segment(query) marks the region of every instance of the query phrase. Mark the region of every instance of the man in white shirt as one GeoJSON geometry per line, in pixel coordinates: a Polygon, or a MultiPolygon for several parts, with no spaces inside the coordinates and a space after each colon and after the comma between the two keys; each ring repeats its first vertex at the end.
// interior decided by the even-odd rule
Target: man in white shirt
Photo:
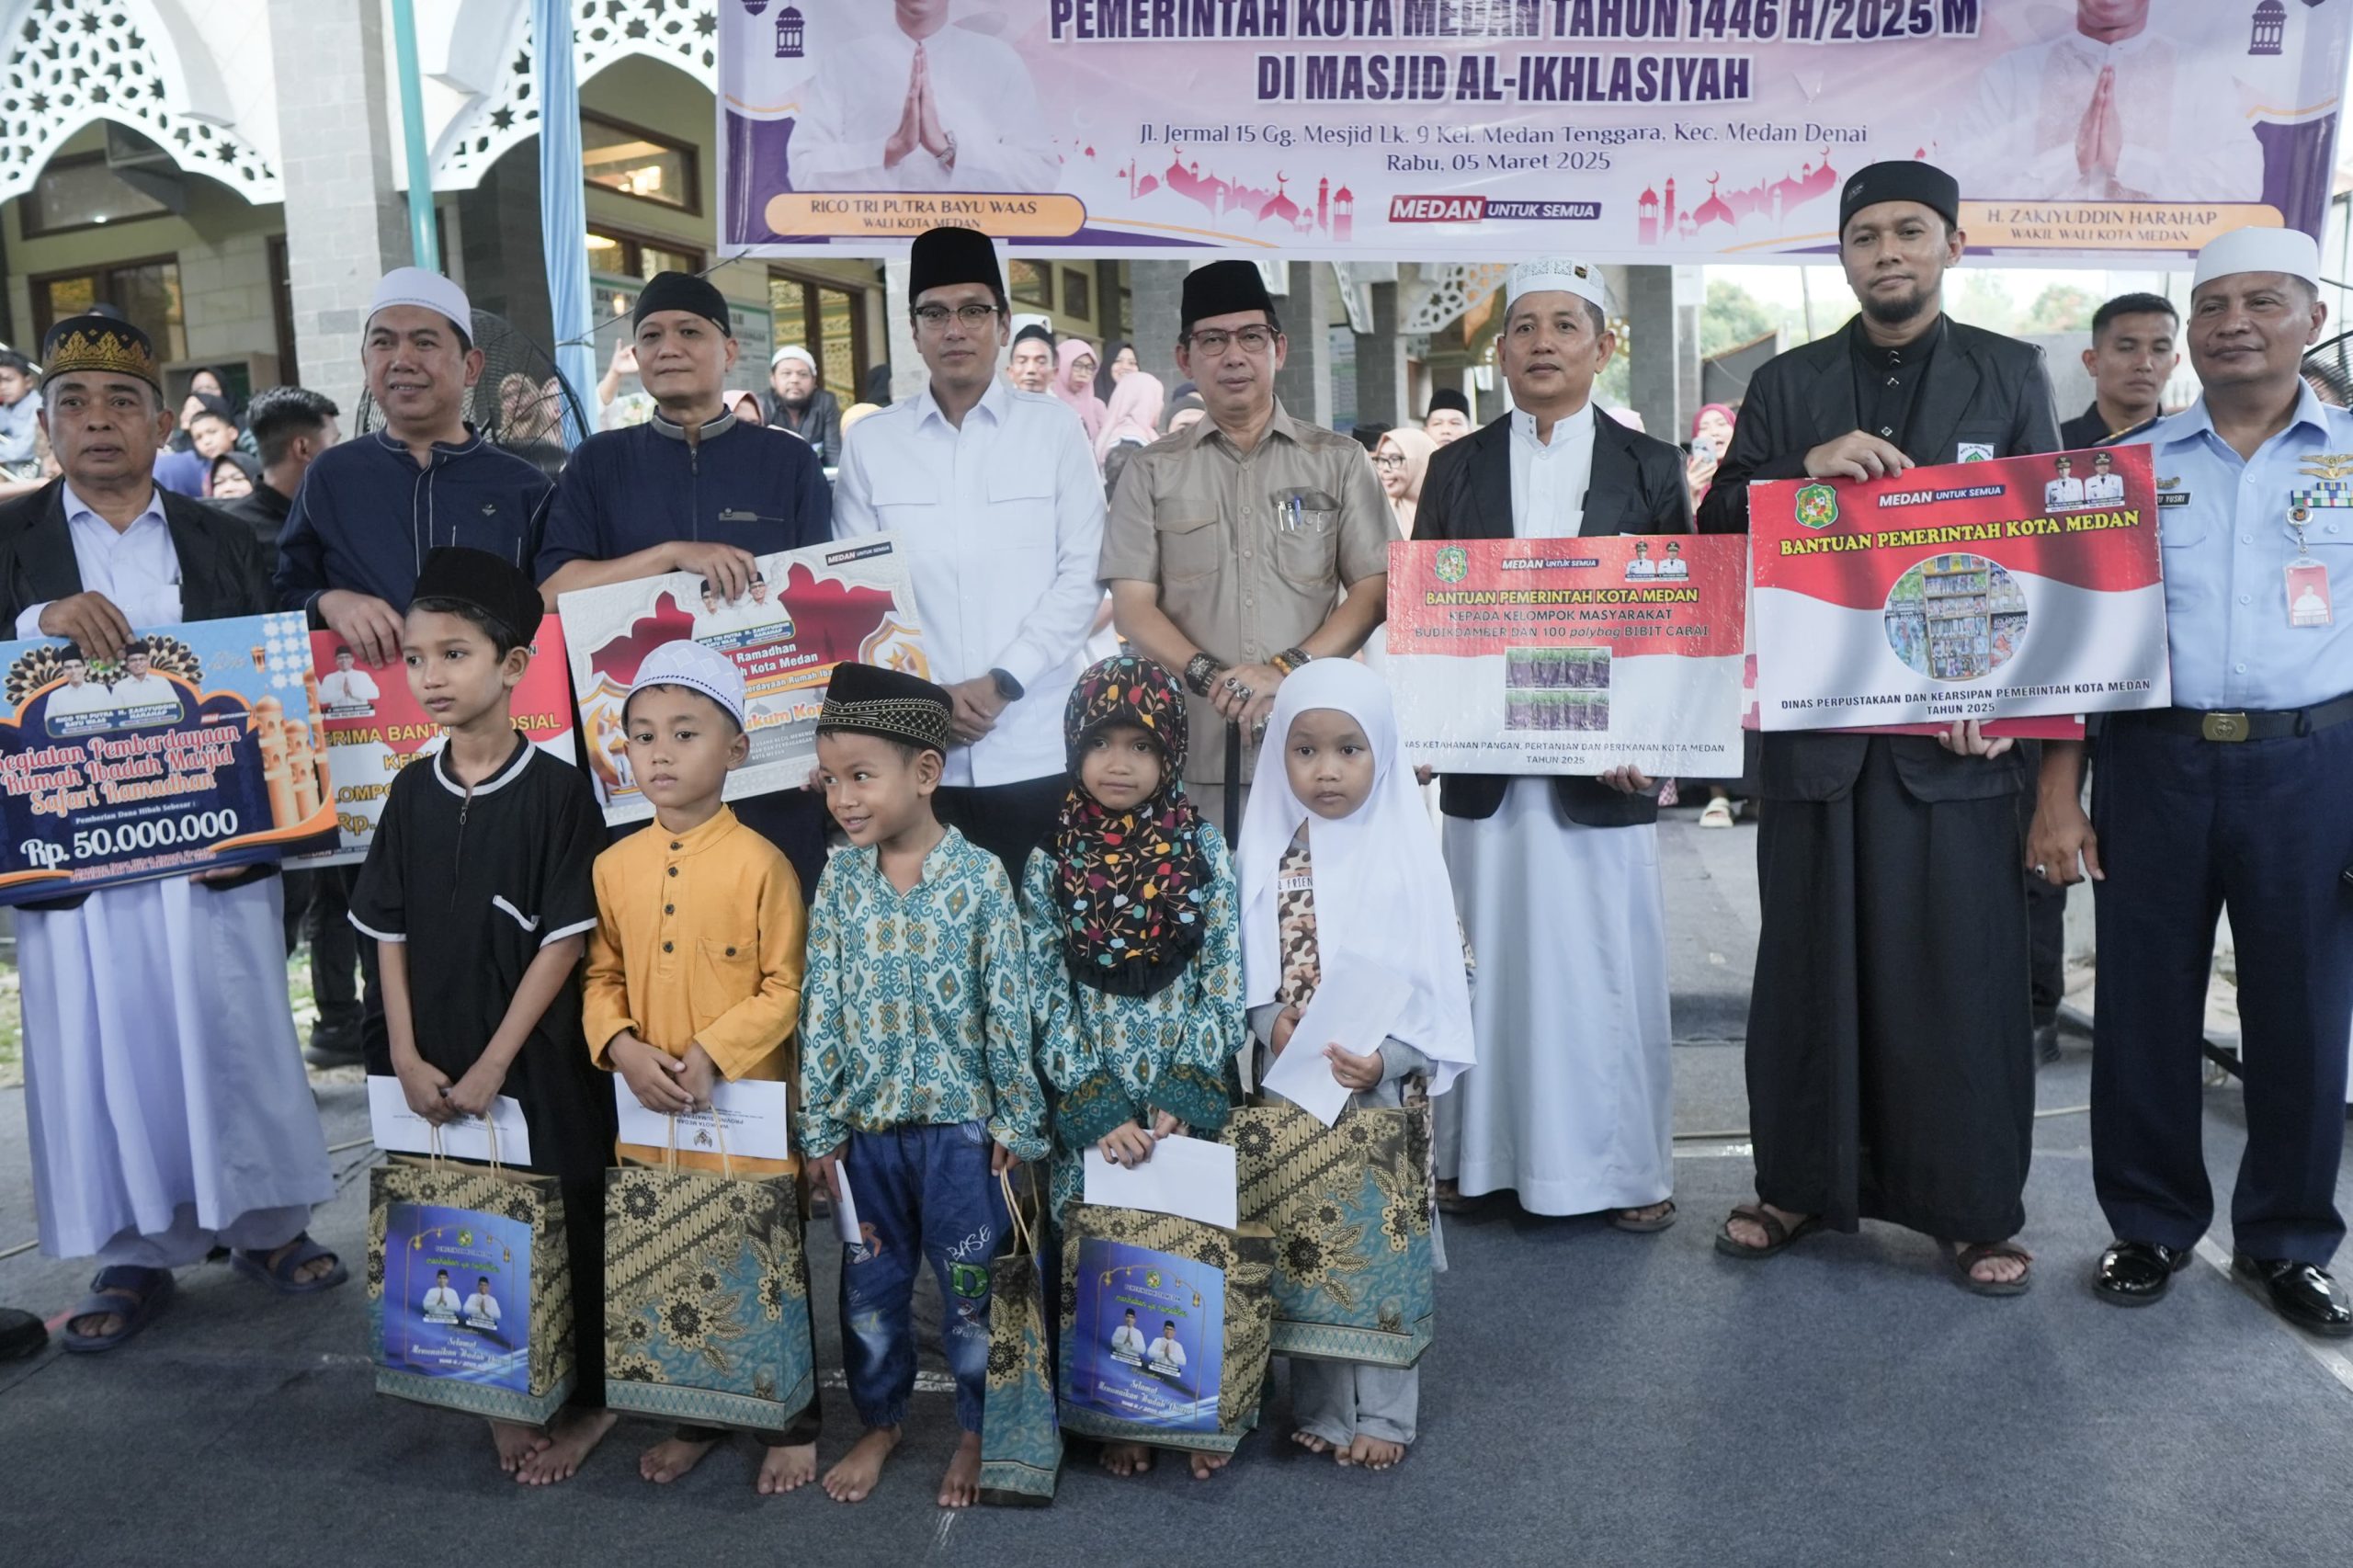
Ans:
{"type": "Polygon", "coordinates": [[[1060,163],[1040,132],[1044,119],[1034,82],[1021,56],[1006,43],[967,28],[947,26],[951,0],[896,0],[893,24],[869,34],[826,60],[806,86],[803,110],[790,134],[790,155],[793,186],[801,190],[1046,192],[1057,188],[1060,163]]]}
{"type": "Polygon", "coordinates": [[[1627,565],[1625,575],[1628,580],[1644,580],[1655,578],[1658,574],[1657,565],[1650,559],[1648,540],[1639,540],[1635,542],[1633,557],[1627,565]]]}
{"type": "Polygon", "coordinates": [[[376,684],[367,673],[356,667],[356,656],[348,646],[338,648],[335,656],[335,670],[320,683],[320,698],[324,710],[335,714],[369,714],[381,693],[376,684]]]}
{"type": "Polygon", "coordinates": [[[1061,719],[1102,593],[1097,571],[1105,512],[1101,483],[1078,416],[1054,397],[1014,390],[995,372],[1008,334],[1002,276],[988,239],[971,229],[936,228],[917,237],[909,256],[916,343],[930,374],[926,390],[862,420],[847,438],[835,496],[835,532],[840,540],[891,529],[904,547],[931,676],[951,694],[955,741],[936,801],[939,818],[1001,858],[1017,885],[1029,852],[1053,829],[1067,787],[1061,719]]]}
{"type": "Polygon", "coordinates": [[[87,662],[76,654],[70,654],[62,661],[62,670],[66,685],[50,693],[45,712],[50,720],[107,711],[116,705],[108,687],[89,681],[87,662]]]}
{"type": "Polygon", "coordinates": [[[448,1315],[453,1317],[458,1313],[460,1304],[460,1298],[450,1284],[448,1270],[438,1270],[437,1274],[435,1286],[425,1294],[421,1308],[428,1319],[448,1315]]]}
{"type": "Polygon", "coordinates": [[[2045,485],[2044,508],[2050,511],[2063,510],[2080,506],[2086,499],[2085,483],[2073,477],[2071,457],[2060,455],[2053,460],[2057,476],[2045,485]]]}
{"type": "Polygon", "coordinates": [[[1123,1324],[1115,1330],[1110,1346],[1114,1353],[1132,1356],[1142,1360],[1146,1355],[1146,1342],[1138,1326],[1134,1311],[1130,1309],[1125,1312],[1123,1324]]]}
{"type": "Polygon", "coordinates": [[[150,648],[144,641],[135,641],[125,646],[124,675],[112,685],[112,707],[132,713],[165,709],[178,710],[179,692],[168,679],[153,672],[150,648]]]}
{"type": "Polygon", "coordinates": [[[1680,541],[1670,540],[1665,546],[1665,558],[1657,563],[1656,574],[1659,579],[1688,579],[1689,574],[1688,562],[1683,558],[1680,541]]]}
{"type": "Polygon", "coordinates": [[[465,1300],[461,1314],[472,1327],[496,1327],[501,1318],[501,1309],[491,1290],[490,1283],[486,1278],[478,1278],[476,1290],[465,1300]]]}
{"type": "MultiPolygon", "coordinates": [[[[2150,0],[2077,0],[2074,27],[2055,39],[2017,49],[1995,59],[1977,74],[1976,88],[1939,127],[1935,147],[1969,192],[1982,199],[2191,200],[2251,202],[2263,200],[2263,155],[2234,78],[2211,69],[2201,53],[2149,30],[2150,0]]],[[[2179,14],[2193,10],[2188,0],[2172,0],[2179,14]]]]}
{"type": "Polygon", "coordinates": [[[1187,1366],[1186,1354],[1177,1340],[1174,1322],[1165,1322],[1162,1337],[1155,1338],[1147,1349],[1146,1358],[1155,1369],[1180,1371],[1187,1366]]]}
{"type": "Polygon", "coordinates": [[[2120,503],[2125,496],[2122,477],[2112,471],[2112,458],[2104,450],[2094,455],[2094,472],[2083,482],[2083,499],[2087,504],[2120,503]]]}

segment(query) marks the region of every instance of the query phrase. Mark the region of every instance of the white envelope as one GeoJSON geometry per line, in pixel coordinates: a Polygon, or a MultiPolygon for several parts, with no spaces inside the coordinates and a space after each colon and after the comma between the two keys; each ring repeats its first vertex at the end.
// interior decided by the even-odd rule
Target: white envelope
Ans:
{"type": "Polygon", "coordinates": [[[1355,1055],[1373,1054],[1388,1036],[1410,994],[1410,983],[1393,971],[1357,968],[1324,982],[1306,1007],[1284,1051],[1276,1057],[1258,1085],[1262,1091],[1280,1095],[1330,1127],[1347,1104],[1351,1092],[1335,1077],[1323,1049],[1335,1042],[1355,1055]]]}
{"type": "MultiPolygon", "coordinates": [[[[721,1151],[721,1129],[713,1123],[723,1123],[724,1152],[731,1156],[779,1160],[790,1157],[789,1085],[780,1081],[721,1081],[713,1085],[713,1111],[680,1113],[676,1118],[676,1143],[680,1152],[717,1155],[721,1151]]],[[[620,1142],[667,1149],[671,1139],[671,1117],[645,1108],[618,1072],[613,1076],[620,1142]]]]}
{"type": "Polygon", "coordinates": [[[831,1212],[838,1238],[845,1246],[858,1247],[862,1245],[858,1218],[846,1163],[837,1161],[834,1168],[835,1181],[838,1190],[831,1199],[831,1212]]]}
{"type": "MultiPolygon", "coordinates": [[[[494,1097],[489,1119],[466,1116],[439,1126],[438,1153],[452,1157],[487,1162],[494,1158],[491,1126],[495,1126],[495,1161],[502,1165],[529,1166],[531,1160],[529,1137],[518,1100],[504,1096],[494,1097]]],[[[372,1140],[385,1152],[426,1154],[436,1153],[435,1125],[410,1109],[397,1076],[371,1075],[367,1078],[372,1140]]]]}
{"type": "Polygon", "coordinates": [[[1238,1225],[1237,1170],[1234,1149],[1225,1144],[1177,1134],[1159,1141],[1150,1160],[1131,1170],[1105,1159],[1097,1148],[1086,1152],[1084,1200],[1090,1204],[1167,1213],[1231,1230],[1238,1225]]]}

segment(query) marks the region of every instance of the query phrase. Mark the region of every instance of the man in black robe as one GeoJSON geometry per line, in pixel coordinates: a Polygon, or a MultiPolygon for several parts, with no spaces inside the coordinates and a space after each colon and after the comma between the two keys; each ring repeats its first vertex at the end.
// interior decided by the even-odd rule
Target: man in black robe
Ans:
{"type": "MultiPolygon", "coordinates": [[[[1759,862],[1762,924],[1746,1053],[1759,1203],[1736,1209],[1717,1244],[1733,1256],[1768,1256],[1817,1224],[1851,1232],[1866,1218],[1896,1222],[1954,1244],[1961,1283],[1979,1293],[2013,1294],[2026,1289],[2028,1256],[2006,1241],[2024,1226],[2022,1191],[2030,1153],[2034,1065],[2018,797],[2028,781],[2024,756],[1968,722],[1936,736],[1768,733],[1761,746],[1759,862]]],[[[1811,478],[1869,481],[1915,466],[2047,452],[2058,446],[2052,393],[2039,348],[1949,321],[1941,313],[1941,278],[1964,252],[1955,181],[1933,165],[1905,161],[1872,165],[1850,177],[1841,195],[1840,256],[1863,311],[1842,333],[1779,356],[1757,373],[1699,519],[1702,531],[1746,531],[1749,483],[1811,478]]]]}

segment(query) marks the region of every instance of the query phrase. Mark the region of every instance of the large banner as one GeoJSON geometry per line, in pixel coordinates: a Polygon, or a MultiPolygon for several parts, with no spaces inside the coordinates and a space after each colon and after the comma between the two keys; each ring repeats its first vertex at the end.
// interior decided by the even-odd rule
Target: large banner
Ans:
{"type": "Polygon", "coordinates": [[[2171,699],[2159,541],[2159,501],[2149,447],[2129,447],[1921,468],[1870,483],[1795,481],[1755,483],[1750,488],[1757,697],[1761,728],[1779,731],[2006,719],[2163,707],[2171,699]]]}
{"type": "Polygon", "coordinates": [[[6,693],[0,713],[0,904],[50,899],[112,884],[271,860],[333,846],[335,825],[331,767],[317,744],[321,716],[304,619],[295,614],[231,619],[138,631],[119,660],[87,660],[69,642],[47,640],[0,643],[6,693]]]}
{"type": "MultiPolygon", "coordinates": [[[[442,746],[442,730],[415,700],[401,665],[375,670],[361,662],[334,631],[311,632],[312,657],[317,681],[324,749],[333,761],[334,796],[339,835],[335,852],[305,859],[306,866],[358,864],[373,840],[392,781],[402,768],[437,755],[442,746]]],[[[534,636],[532,660],[512,695],[512,723],[529,741],[569,767],[575,762],[574,714],[560,619],[550,614],[534,636]]]]}
{"type": "Polygon", "coordinates": [[[643,657],[664,643],[689,637],[729,656],[745,675],[750,758],[726,778],[725,798],[731,800],[802,786],[813,763],[815,722],[835,665],[851,660],[928,675],[904,560],[892,535],[881,533],[759,557],[752,586],[738,601],[722,599],[714,584],[680,572],[562,595],[573,683],[590,768],[610,824],[647,820],[654,809],[636,790],[626,750],[622,709],[643,657]]]}
{"type": "Polygon", "coordinates": [[[1392,544],[1390,548],[1386,665],[1406,753],[1442,772],[1593,775],[1628,765],[1657,777],[1732,777],[1740,774],[1745,540],[1736,536],[1613,536],[1392,544]]]}
{"type": "Polygon", "coordinates": [[[2167,0],[2073,6],[2044,0],[722,0],[719,10],[721,247],[774,255],[872,254],[943,222],[978,228],[1027,248],[1085,255],[1223,248],[1297,257],[1495,260],[1548,250],[1628,264],[1814,252],[1834,242],[1837,192],[1846,175],[1879,159],[1928,157],[1961,177],[1972,247],[2019,256],[2177,263],[2218,232],[2254,222],[2318,229],[2328,195],[2353,6],[2345,0],[2167,0]]]}

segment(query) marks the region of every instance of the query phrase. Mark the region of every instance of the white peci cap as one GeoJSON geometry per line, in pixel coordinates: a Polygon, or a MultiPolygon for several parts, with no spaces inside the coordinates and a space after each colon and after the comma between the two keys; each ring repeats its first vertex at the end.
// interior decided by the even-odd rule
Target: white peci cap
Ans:
{"type": "Polygon", "coordinates": [[[799,361],[814,372],[817,369],[816,362],[808,348],[795,345],[784,347],[776,350],[771,358],[772,370],[790,359],[799,361]]]}
{"type": "Polygon", "coordinates": [[[2245,227],[2222,234],[2204,246],[2198,256],[2191,286],[2193,291],[2214,278],[2247,272],[2279,273],[2299,278],[2316,287],[2320,284],[2320,256],[2313,237],[2298,229],[2272,227],[2245,227]]]}
{"type": "Polygon", "coordinates": [[[449,320],[470,342],[473,335],[472,313],[467,294],[457,283],[438,273],[416,267],[404,267],[386,273],[377,285],[369,311],[369,321],[387,307],[404,305],[417,306],[438,313],[449,320]]]}
{"type": "Polygon", "coordinates": [[[740,729],[744,726],[745,704],[745,685],[740,669],[731,658],[689,639],[678,639],[660,645],[642,660],[630,695],[653,686],[679,686],[706,696],[733,716],[740,729]]]}
{"type": "Polygon", "coordinates": [[[1547,291],[1567,291],[1586,300],[1606,312],[1608,308],[1607,290],[1599,267],[1563,257],[1543,257],[1514,265],[1508,275],[1506,290],[1506,309],[1525,294],[1547,291]]]}

